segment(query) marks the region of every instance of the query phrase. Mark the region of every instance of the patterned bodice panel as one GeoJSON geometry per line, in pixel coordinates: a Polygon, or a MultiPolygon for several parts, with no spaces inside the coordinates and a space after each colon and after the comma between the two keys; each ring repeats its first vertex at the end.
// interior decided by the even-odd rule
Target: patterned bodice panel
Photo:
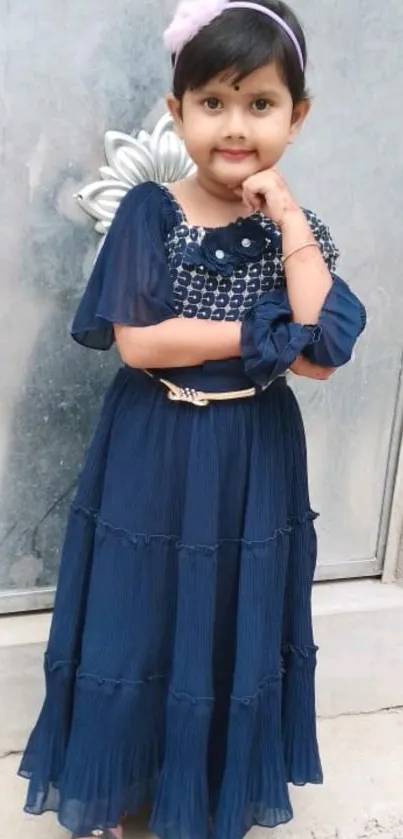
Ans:
{"type": "Polygon", "coordinates": [[[201,261],[198,265],[194,246],[200,246],[208,235],[204,228],[191,227],[182,220],[169,233],[166,243],[166,255],[173,282],[173,303],[176,314],[184,317],[217,320],[242,320],[247,309],[254,305],[263,293],[284,287],[284,273],[281,258],[281,235],[270,220],[261,218],[260,227],[266,235],[261,254],[256,258],[248,262],[247,251],[252,245],[251,240],[246,237],[240,239],[240,246],[244,251],[244,259],[236,260],[228,276],[228,256],[224,250],[224,246],[215,248],[211,255],[217,266],[216,271],[201,261]],[[220,273],[220,263],[225,264],[225,273],[220,273]]]}

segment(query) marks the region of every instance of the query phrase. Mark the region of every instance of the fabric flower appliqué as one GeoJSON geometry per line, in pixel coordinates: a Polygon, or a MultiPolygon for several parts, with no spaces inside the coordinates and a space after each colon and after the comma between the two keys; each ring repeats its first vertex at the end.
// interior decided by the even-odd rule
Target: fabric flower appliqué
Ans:
{"type": "Polygon", "coordinates": [[[225,277],[230,277],[236,269],[248,263],[259,260],[268,245],[269,236],[268,231],[263,229],[260,223],[248,217],[223,228],[208,230],[200,243],[191,243],[184,254],[183,261],[190,267],[198,267],[202,266],[225,277]]]}

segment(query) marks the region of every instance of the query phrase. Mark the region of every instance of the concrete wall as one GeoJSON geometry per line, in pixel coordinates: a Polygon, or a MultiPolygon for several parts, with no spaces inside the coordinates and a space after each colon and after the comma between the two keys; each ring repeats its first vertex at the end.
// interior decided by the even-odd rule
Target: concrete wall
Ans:
{"type": "Polygon", "coordinates": [[[76,205],[73,196],[84,182],[94,178],[103,159],[103,135],[111,126],[127,132],[140,125],[167,87],[167,70],[159,40],[166,4],[160,0],[115,0],[90,0],[66,4],[61,0],[14,0],[0,0],[0,220],[0,296],[2,365],[0,375],[0,591],[46,587],[54,583],[62,528],[80,463],[116,359],[81,353],[68,338],[68,326],[95,254],[97,239],[90,223],[76,205]]]}
{"type": "MultiPolygon", "coordinates": [[[[87,0],[66,5],[62,0],[0,0],[0,67],[1,89],[0,128],[0,311],[2,316],[0,387],[0,591],[37,590],[54,585],[59,547],[67,507],[104,390],[117,361],[80,350],[67,340],[67,329],[95,253],[96,237],[89,222],[76,207],[73,195],[82,184],[94,179],[103,160],[102,141],[106,128],[131,131],[149,120],[168,85],[168,66],[159,38],[173,3],[169,0],[87,0]]],[[[354,365],[326,386],[307,383],[299,388],[307,421],[314,507],[321,509],[321,576],[372,574],[380,569],[387,521],[383,504],[401,358],[401,225],[403,202],[400,114],[403,7],[400,0],[369,1],[339,0],[334,4],[296,0],[295,5],[306,26],[311,52],[309,79],[315,106],[303,137],[291,152],[284,167],[302,204],[314,207],[330,223],[343,252],[342,270],[367,302],[370,324],[354,365]]]]}

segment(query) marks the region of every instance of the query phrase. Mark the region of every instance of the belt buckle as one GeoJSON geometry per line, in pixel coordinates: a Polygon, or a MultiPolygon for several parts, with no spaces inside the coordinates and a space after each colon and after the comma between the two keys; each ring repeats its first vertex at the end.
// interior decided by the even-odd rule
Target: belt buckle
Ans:
{"type": "Polygon", "coordinates": [[[173,402],[182,402],[191,404],[197,407],[205,407],[209,405],[209,400],[205,398],[203,394],[195,389],[184,387],[179,387],[174,390],[168,387],[168,399],[173,402]]]}

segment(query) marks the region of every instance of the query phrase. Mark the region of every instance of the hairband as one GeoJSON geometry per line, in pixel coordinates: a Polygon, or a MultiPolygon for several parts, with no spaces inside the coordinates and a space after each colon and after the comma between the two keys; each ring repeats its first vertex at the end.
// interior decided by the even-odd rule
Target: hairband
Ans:
{"type": "Polygon", "coordinates": [[[183,47],[195,37],[201,29],[208,25],[216,18],[220,16],[223,12],[235,9],[246,9],[262,13],[277,23],[290,38],[296,50],[302,72],[305,68],[303,53],[298,39],[292,29],[281,16],[257,2],[250,2],[250,0],[235,0],[231,2],[224,0],[182,0],[178,7],[173,20],[164,35],[165,47],[177,58],[183,47]]]}

